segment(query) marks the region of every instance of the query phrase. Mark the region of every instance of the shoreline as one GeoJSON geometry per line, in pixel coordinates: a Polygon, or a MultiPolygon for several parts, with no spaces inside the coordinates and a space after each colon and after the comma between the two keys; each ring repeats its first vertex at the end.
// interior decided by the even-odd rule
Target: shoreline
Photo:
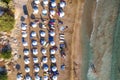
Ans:
{"type": "MultiPolygon", "coordinates": [[[[81,78],[81,68],[77,69],[74,70],[75,67],[76,69],[76,66],[78,67],[79,66],[80,68],[81,64],[82,60],[81,61],[82,54],[81,56],[82,51],[81,47],[81,41],[80,40],[81,36],[77,36],[81,33],[80,32],[81,27],[77,28],[76,27],[80,26],[81,22],[80,24],[81,18],[78,18],[82,16],[77,14],[76,14],[75,19],[75,23],[73,27],[72,41],[71,46],[72,51],[71,52],[71,74],[70,78],[71,76],[70,80],[81,80],[80,76],[81,78]],[[77,74],[77,73],[79,73],[79,77],[77,74]],[[78,42],[79,40],[80,42],[80,43],[78,42]],[[77,76],[77,78],[74,77],[77,76]],[[78,49],[79,46],[79,51],[78,49]],[[76,63],[77,65],[75,66],[76,63]],[[77,56],[78,55],[80,56],[77,56]],[[81,62],[78,62],[79,61],[81,62]],[[75,73],[76,72],[76,75],[75,73]]],[[[80,1],[78,1],[77,4],[76,13],[81,12],[82,2],[80,1]],[[79,5],[80,5],[81,5],[80,7],[79,5]]],[[[83,13],[79,13],[81,14],[83,13]]]]}
{"type": "Polygon", "coordinates": [[[81,28],[82,26],[81,32],[82,36],[81,34],[82,38],[81,36],[82,40],[81,38],[82,42],[82,50],[83,48],[82,52],[83,50],[82,57],[82,62],[83,60],[82,69],[82,80],[87,80],[88,79],[87,76],[88,70],[90,65],[89,65],[91,61],[90,60],[91,56],[92,58],[91,53],[90,40],[91,32],[92,34],[93,25],[92,18],[93,20],[92,16],[94,12],[94,7],[95,1],[93,0],[92,1],[88,1],[84,2],[84,8],[82,16],[81,28]]]}

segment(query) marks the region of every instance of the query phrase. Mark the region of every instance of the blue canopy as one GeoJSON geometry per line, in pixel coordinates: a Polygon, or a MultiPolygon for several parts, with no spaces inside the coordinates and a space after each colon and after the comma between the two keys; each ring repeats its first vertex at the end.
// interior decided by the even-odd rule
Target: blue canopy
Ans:
{"type": "Polygon", "coordinates": [[[55,2],[57,0],[50,0],[50,2],[55,2]]]}
{"type": "Polygon", "coordinates": [[[61,70],[65,70],[65,65],[63,65],[65,64],[61,65],[61,70]]]}
{"type": "Polygon", "coordinates": [[[48,65],[47,64],[43,64],[43,67],[48,67],[48,65]]]}
{"type": "Polygon", "coordinates": [[[65,44],[60,44],[60,48],[65,48],[65,44]]]}
{"type": "Polygon", "coordinates": [[[34,9],[37,10],[38,10],[38,7],[37,6],[33,6],[34,9]]]}
{"type": "Polygon", "coordinates": [[[55,19],[51,19],[49,22],[49,23],[54,22],[55,22],[55,19]]]}
{"type": "Polygon", "coordinates": [[[50,42],[55,40],[54,39],[52,36],[51,36],[49,36],[49,40],[50,42]]]}

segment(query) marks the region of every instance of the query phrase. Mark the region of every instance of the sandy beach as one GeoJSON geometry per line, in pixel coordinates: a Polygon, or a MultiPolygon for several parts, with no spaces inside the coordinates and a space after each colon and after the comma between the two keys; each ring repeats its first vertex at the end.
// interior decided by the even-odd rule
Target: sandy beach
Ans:
{"type": "MultiPolygon", "coordinates": [[[[68,28],[64,31],[66,44],[67,44],[67,48],[65,50],[66,54],[66,58],[64,59],[59,55],[59,51],[58,50],[56,56],[57,58],[57,63],[58,69],[60,74],[59,75],[58,80],[119,80],[120,76],[119,77],[120,69],[119,60],[120,62],[119,55],[119,39],[118,41],[119,35],[119,23],[118,12],[120,1],[118,0],[68,0],[64,0],[68,3],[64,10],[65,11],[65,15],[66,16],[61,19],[64,23],[64,26],[68,26],[68,28]],[[65,71],[61,71],[60,68],[61,64],[62,64],[65,63],[66,67],[65,71]]],[[[22,1],[17,0],[15,1],[16,5],[16,26],[20,31],[20,17],[24,15],[22,10],[24,5],[26,4],[29,14],[28,18],[25,21],[29,26],[30,22],[34,21],[31,17],[32,12],[32,8],[31,6],[32,0],[26,0],[22,2],[22,1]]],[[[7,80],[16,80],[16,73],[20,72],[24,75],[26,74],[24,70],[24,62],[23,58],[24,56],[23,51],[22,51],[24,47],[22,46],[21,37],[21,33],[18,33],[18,36],[13,35],[16,33],[13,33],[12,37],[16,37],[19,43],[19,49],[18,54],[20,54],[22,58],[18,59],[16,62],[21,65],[21,69],[18,71],[14,70],[8,77],[10,78],[7,80]]],[[[29,65],[31,69],[30,74],[34,79],[33,70],[33,66],[32,55],[30,55],[31,64],[29,65]]],[[[27,31],[29,34],[27,35],[30,35],[30,31],[35,30],[39,35],[39,32],[40,28],[38,28],[34,29],[30,27],[27,31]]],[[[55,39],[57,45],[59,45],[58,40],[59,31],[57,29],[55,39]]],[[[39,4],[39,6],[40,13],[43,8],[39,4]]],[[[31,42],[28,36],[27,39],[29,43],[30,44],[31,42]]],[[[39,19],[40,18],[40,14],[35,16],[39,19]]],[[[40,53],[39,58],[39,63],[42,55],[40,53]]],[[[31,44],[27,48],[32,49],[31,44]]],[[[41,44],[37,48],[41,49],[41,44]]],[[[41,74],[40,72],[39,75],[43,75],[41,70],[41,74]]],[[[38,41],[39,37],[36,37],[37,41],[38,41]]],[[[50,62],[48,62],[48,65],[50,65],[50,62]]],[[[46,40],[49,37],[47,36],[46,40]]],[[[15,47],[17,46],[12,46],[15,47]]]]}
{"type": "MultiPolygon", "coordinates": [[[[79,35],[80,33],[81,27],[79,27],[81,22],[80,20],[81,15],[78,14],[82,14],[82,12],[83,2],[79,1],[75,0],[77,1],[68,1],[70,0],[66,1],[67,3],[67,7],[65,9],[66,16],[62,19],[64,22],[66,27],[67,25],[68,27],[68,29],[64,32],[66,36],[65,36],[67,47],[67,49],[66,54],[67,54],[66,58],[64,62],[62,61],[64,60],[58,58],[59,61],[57,62],[59,67],[62,63],[64,63],[65,63],[67,68],[66,69],[65,71],[60,71],[59,79],[60,78],[62,78],[64,80],[80,80],[81,78],[79,73],[81,73],[81,69],[79,68],[81,65],[82,64],[81,61],[82,60],[81,55],[82,51],[81,50],[81,43],[80,45],[81,40],[79,35]],[[72,13],[70,13],[74,10],[76,12],[72,13]],[[75,5],[77,6],[74,6],[75,5]]],[[[15,71],[8,77],[10,77],[9,80],[15,80],[16,76],[14,75],[18,72],[22,72],[24,76],[25,74],[24,69],[24,65],[23,65],[24,63],[22,59],[21,57],[21,59],[17,60],[17,64],[18,62],[21,66],[21,70],[19,71],[15,71]]],[[[21,56],[22,57],[23,57],[23,54],[21,50],[23,49],[20,40],[21,42],[21,37],[19,36],[17,37],[18,41],[19,43],[20,41],[19,53],[21,56]]],[[[27,8],[29,9],[29,14],[30,16],[32,11],[31,8],[31,2],[33,1],[29,0],[27,4],[27,8]]],[[[20,13],[24,13],[22,12],[21,11],[18,15],[18,13],[16,13],[19,22],[21,14],[20,13]]],[[[33,74],[31,71],[30,73],[31,77],[33,74]]],[[[19,11],[18,9],[19,9],[17,6],[16,10],[19,11]]],[[[29,24],[30,18],[28,21],[27,19],[28,24],[29,24]]],[[[32,70],[32,65],[30,65],[31,67],[32,70]]],[[[20,5],[22,6],[24,5],[20,5]]],[[[20,8],[20,10],[21,8],[20,6],[20,8]]],[[[29,32],[28,30],[27,32],[29,32]]]]}

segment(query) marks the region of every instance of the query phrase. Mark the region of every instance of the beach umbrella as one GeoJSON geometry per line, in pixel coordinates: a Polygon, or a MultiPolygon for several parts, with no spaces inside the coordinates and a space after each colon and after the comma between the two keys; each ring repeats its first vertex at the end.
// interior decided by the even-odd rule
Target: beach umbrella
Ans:
{"type": "Polygon", "coordinates": [[[53,15],[55,15],[56,11],[55,13],[55,10],[50,10],[50,14],[53,15]]]}
{"type": "Polygon", "coordinates": [[[51,2],[51,7],[55,8],[57,4],[55,3],[57,2],[51,2]]]}
{"type": "Polygon", "coordinates": [[[65,29],[64,25],[63,27],[62,25],[59,29],[61,30],[59,31],[64,31],[65,29]]]}
{"type": "Polygon", "coordinates": [[[50,45],[53,46],[55,45],[55,42],[54,41],[50,41],[50,45]]]}
{"type": "Polygon", "coordinates": [[[30,69],[27,65],[25,68],[25,72],[28,72],[26,73],[30,72],[30,69]]]}
{"type": "Polygon", "coordinates": [[[39,68],[37,66],[35,69],[34,67],[35,72],[39,72],[39,68]]]}
{"type": "Polygon", "coordinates": [[[29,50],[28,49],[24,49],[24,52],[23,50],[24,55],[27,55],[25,56],[29,55],[29,50]]]}
{"type": "Polygon", "coordinates": [[[35,40],[33,40],[32,43],[33,46],[37,46],[37,41],[35,40]]]}
{"type": "Polygon", "coordinates": [[[21,29],[24,30],[28,29],[27,28],[27,25],[24,23],[21,24],[21,29]]]}
{"type": "Polygon", "coordinates": [[[22,37],[25,38],[27,37],[27,32],[25,31],[22,32],[22,37]]]}
{"type": "Polygon", "coordinates": [[[44,76],[43,79],[44,80],[48,80],[48,76],[44,76]]]}
{"type": "Polygon", "coordinates": [[[56,63],[56,58],[55,57],[51,57],[51,61],[52,63],[56,63]]]}
{"type": "Polygon", "coordinates": [[[39,4],[41,2],[38,0],[34,0],[35,5],[36,4],[39,4]]]}
{"type": "Polygon", "coordinates": [[[35,22],[34,22],[30,25],[34,28],[38,27],[37,26],[37,23],[35,22]]]}
{"type": "Polygon", "coordinates": [[[37,6],[34,6],[33,9],[33,14],[38,14],[39,10],[37,6]]]}
{"type": "Polygon", "coordinates": [[[52,78],[52,80],[57,80],[58,76],[57,78],[57,75],[53,75],[52,78]]]}
{"type": "Polygon", "coordinates": [[[40,31],[40,35],[41,37],[45,37],[46,34],[45,31],[40,31]]]}
{"type": "Polygon", "coordinates": [[[47,64],[45,64],[43,65],[43,69],[46,73],[48,70],[49,69],[47,64]]]}
{"type": "Polygon", "coordinates": [[[43,23],[41,27],[42,28],[47,28],[43,23]]]}
{"type": "Polygon", "coordinates": [[[45,24],[42,24],[41,26],[42,28],[46,28],[45,24]]]}
{"type": "Polygon", "coordinates": [[[42,60],[43,63],[47,63],[48,62],[48,58],[47,57],[43,57],[42,60]]]}
{"type": "Polygon", "coordinates": [[[25,79],[26,80],[32,80],[30,76],[26,76],[25,79]]]}
{"type": "Polygon", "coordinates": [[[53,54],[55,54],[55,50],[54,49],[50,49],[50,53],[53,54]]]}
{"type": "Polygon", "coordinates": [[[59,13],[59,17],[62,17],[60,18],[64,17],[65,13],[62,11],[60,12],[59,13]]]}
{"type": "Polygon", "coordinates": [[[48,71],[48,67],[44,67],[44,71],[47,72],[48,71]]]}
{"type": "Polygon", "coordinates": [[[17,76],[17,80],[22,80],[22,78],[21,74],[18,74],[17,76]]]}
{"type": "Polygon", "coordinates": [[[37,66],[35,66],[34,69],[35,72],[39,72],[40,68],[37,66]]]}
{"type": "Polygon", "coordinates": [[[36,57],[34,57],[33,60],[34,63],[38,63],[38,58],[36,57]]]}
{"type": "Polygon", "coordinates": [[[28,42],[27,41],[23,41],[23,46],[28,46],[28,42]]]}
{"type": "Polygon", "coordinates": [[[40,80],[40,78],[37,74],[35,77],[35,80],[40,80]]]}
{"type": "Polygon", "coordinates": [[[52,70],[53,72],[57,71],[57,67],[56,66],[52,66],[52,70]]]}
{"type": "Polygon", "coordinates": [[[63,8],[65,7],[66,3],[62,1],[61,3],[60,1],[60,7],[63,8]]]}
{"type": "Polygon", "coordinates": [[[29,58],[25,58],[24,61],[25,64],[29,64],[30,63],[29,58]]]}
{"type": "Polygon", "coordinates": [[[42,46],[43,44],[43,47],[46,43],[46,41],[41,39],[41,41],[40,42],[42,46]]]}
{"type": "Polygon", "coordinates": [[[37,55],[38,54],[38,50],[37,49],[33,49],[32,51],[34,55],[37,55]]]}
{"type": "Polygon", "coordinates": [[[41,51],[43,55],[45,55],[47,51],[45,48],[42,48],[41,51]]]}
{"type": "Polygon", "coordinates": [[[46,15],[47,14],[47,10],[45,9],[43,9],[42,12],[43,15],[46,15]]]}
{"type": "Polygon", "coordinates": [[[61,70],[65,70],[65,65],[63,65],[65,64],[61,65],[61,70]]]}
{"type": "Polygon", "coordinates": [[[49,32],[50,36],[55,36],[55,32],[53,31],[51,31],[49,32]]]}
{"type": "Polygon", "coordinates": [[[48,5],[49,1],[48,3],[48,0],[43,0],[43,4],[46,5],[48,5]]]}
{"type": "Polygon", "coordinates": [[[39,72],[39,70],[40,70],[38,66],[35,66],[34,69],[35,72],[39,72]]]}
{"type": "Polygon", "coordinates": [[[32,31],[31,33],[31,37],[36,37],[36,35],[37,35],[35,31],[32,31]]]}

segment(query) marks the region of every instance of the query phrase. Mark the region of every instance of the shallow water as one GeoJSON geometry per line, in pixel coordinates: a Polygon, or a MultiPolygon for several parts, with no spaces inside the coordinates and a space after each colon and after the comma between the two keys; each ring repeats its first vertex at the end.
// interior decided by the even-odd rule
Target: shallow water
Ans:
{"type": "Polygon", "coordinates": [[[117,21],[117,23],[116,28],[115,26],[116,22],[117,15],[118,9],[120,9],[118,6],[119,6],[120,0],[97,0],[97,5],[95,4],[96,0],[90,0],[90,2],[87,0],[85,2],[85,4],[82,19],[82,25],[81,23],[82,29],[82,40],[83,46],[82,44],[83,50],[83,63],[82,68],[83,66],[82,75],[82,80],[116,80],[120,80],[120,58],[117,57],[120,56],[120,36],[120,14],[119,17],[119,21],[117,21]],[[93,71],[90,71],[90,66],[88,66],[92,63],[94,63],[98,72],[97,72],[98,74],[96,75],[91,72],[93,71]],[[114,33],[114,37],[113,36],[113,31],[114,33]],[[119,72],[118,69],[118,65],[119,67],[119,72]],[[113,41],[113,37],[114,39],[114,43],[113,41]],[[114,47],[113,45],[111,44],[114,44],[114,47]],[[113,50],[112,47],[112,45],[113,46],[113,50]],[[115,29],[114,31],[114,27],[115,29]]]}
{"type": "Polygon", "coordinates": [[[82,34],[81,33],[82,38],[81,42],[82,40],[82,50],[83,48],[82,53],[83,51],[82,58],[83,63],[82,66],[82,76],[81,74],[82,80],[87,80],[87,74],[89,66],[89,64],[91,61],[90,62],[90,57],[92,57],[90,53],[91,53],[90,44],[89,46],[90,40],[90,36],[92,29],[93,25],[92,24],[92,16],[91,16],[93,12],[93,8],[95,4],[95,0],[90,0],[88,1],[86,0],[84,4],[84,8],[83,12],[81,25],[82,29],[80,30],[82,34]]]}
{"type": "Polygon", "coordinates": [[[111,80],[120,80],[120,3],[118,8],[119,8],[117,19],[116,21],[116,25],[114,29],[114,35],[113,33],[114,38],[113,40],[113,44],[112,55],[113,53],[112,58],[112,66],[111,71],[112,69],[111,76],[111,80]]]}

